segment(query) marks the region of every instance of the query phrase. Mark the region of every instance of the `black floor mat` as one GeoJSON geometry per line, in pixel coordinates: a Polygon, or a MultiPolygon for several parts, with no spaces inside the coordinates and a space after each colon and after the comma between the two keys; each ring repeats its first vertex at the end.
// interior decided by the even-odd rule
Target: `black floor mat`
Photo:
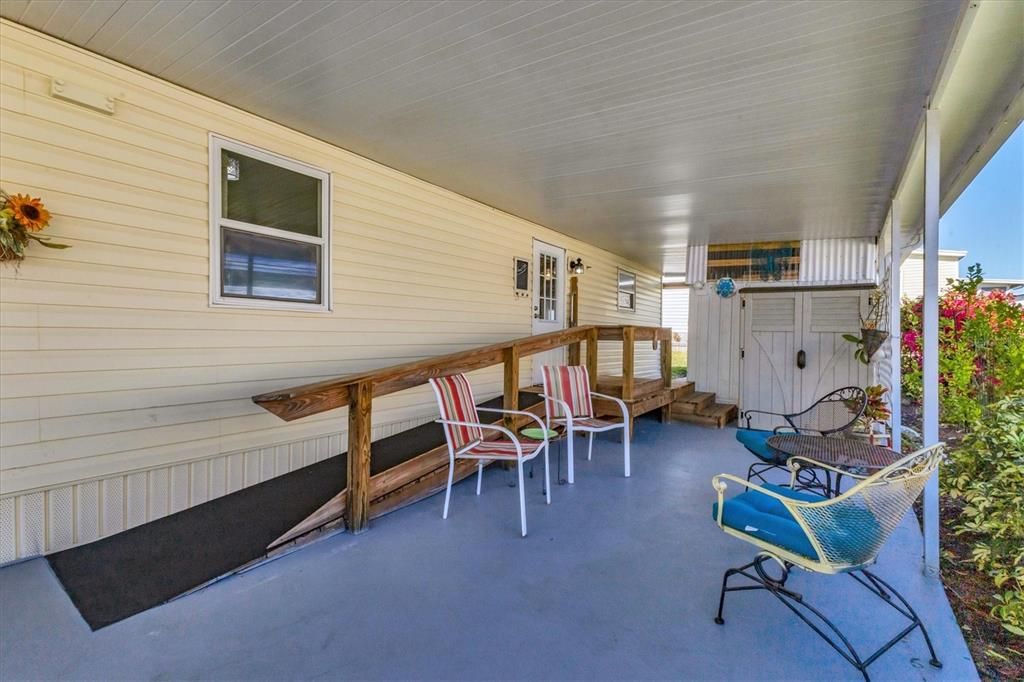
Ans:
{"type": "MultiPolygon", "coordinates": [[[[151,608],[265,555],[267,545],[307,517],[347,485],[345,453],[92,543],[50,555],[47,560],[88,625],[95,630],[151,608]]],[[[374,475],[444,443],[441,426],[432,422],[372,443],[371,471],[374,475]]],[[[541,401],[534,393],[521,393],[520,404],[525,407],[541,401]]],[[[481,405],[500,408],[500,397],[481,405]]]]}

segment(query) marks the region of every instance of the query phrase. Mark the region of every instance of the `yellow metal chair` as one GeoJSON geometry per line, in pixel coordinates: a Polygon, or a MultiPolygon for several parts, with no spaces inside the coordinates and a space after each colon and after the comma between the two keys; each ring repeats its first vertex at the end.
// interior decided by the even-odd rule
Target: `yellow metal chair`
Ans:
{"type": "Polygon", "coordinates": [[[722,530],[761,549],[751,563],[725,571],[716,623],[725,624],[722,615],[726,592],[765,589],[776,597],[868,679],[866,667],[916,628],[920,628],[930,652],[932,666],[941,667],[923,623],[906,600],[887,583],[866,568],[875,562],[879,551],[921,493],[929,477],[935,473],[944,455],[942,443],[912,453],[868,477],[861,476],[800,457],[790,457],[791,486],[758,485],[731,474],[721,474],[711,479],[718,496],[712,514],[722,530]],[[824,575],[846,573],[910,621],[909,625],[869,656],[861,656],[839,629],[818,610],[806,602],[801,595],[784,587],[793,566],[824,575]],[[830,498],[794,489],[803,464],[853,478],[858,483],[840,496],[830,498]],[[738,483],[745,491],[729,499],[724,498],[728,482],[738,483]],[[778,577],[769,576],[764,563],[774,560],[782,570],[778,577]],[[755,583],[729,587],[729,579],[738,574],[755,583]]]}

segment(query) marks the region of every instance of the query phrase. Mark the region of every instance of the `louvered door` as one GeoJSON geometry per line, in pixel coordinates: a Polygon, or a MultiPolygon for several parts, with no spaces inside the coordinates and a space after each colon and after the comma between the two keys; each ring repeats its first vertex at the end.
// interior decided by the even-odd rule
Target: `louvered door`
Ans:
{"type": "MultiPolygon", "coordinates": [[[[859,311],[867,308],[866,290],[823,290],[744,294],[742,313],[744,335],[741,353],[741,376],[740,409],[776,412],[795,412],[805,408],[830,391],[849,385],[867,386],[870,376],[869,367],[853,358],[854,345],[842,338],[843,334],[859,334],[859,311]]],[[[772,428],[779,425],[777,421],[756,414],[750,423],[753,428],[772,428]]]]}

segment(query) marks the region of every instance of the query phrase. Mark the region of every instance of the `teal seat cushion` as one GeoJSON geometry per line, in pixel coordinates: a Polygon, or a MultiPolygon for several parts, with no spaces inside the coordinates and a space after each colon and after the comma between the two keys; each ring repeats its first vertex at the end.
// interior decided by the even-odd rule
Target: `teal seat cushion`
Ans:
{"type": "MultiPolygon", "coordinates": [[[[724,502],[722,524],[734,529],[813,560],[819,558],[806,534],[781,501],[755,490],[749,490],[724,502]]],[[[831,522],[816,531],[818,539],[833,554],[833,558],[855,566],[873,560],[884,539],[884,534],[874,515],[864,505],[847,503],[833,508],[831,522]]],[[[829,499],[819,495],[770,484],[761,487],[788,498],[810,502],[819,502],[829,499]]],[[[713,518],[717,520],[718,502],[713,505],[713,518]]]]}
{"type": "MultiPolygon", "coordinates": [[[[722,524],[771,544],[788,550],[816,561],[818,556],[806,534],[781,501],[755,490],[749,490],[724,502],[722,524]]],[[[785,487],[768,484],[763,487],[773,492],[792,499],[819,503],[827,498],[810,493],[792,490],[785,487]]],[[[717,501],[713,506],[713,518],[717,520],[718,506],[717,501]]]]}
{"type": "Polygon", "coordinates": [[[736,439],[747,449],[765,462],[783,464],[784,460],[778,453],[770,448],[767,443],[768,438],[776,434],[772,431],[739,428],[736,432],[736,439]]]}

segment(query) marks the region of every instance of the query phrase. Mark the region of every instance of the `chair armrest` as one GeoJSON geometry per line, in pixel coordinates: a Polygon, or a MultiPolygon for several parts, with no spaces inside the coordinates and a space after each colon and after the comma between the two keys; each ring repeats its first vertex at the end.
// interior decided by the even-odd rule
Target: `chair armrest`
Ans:
{"type": "Polygon", "coordinates": [[[867,475],[856,474],[846,470],[822,463],[809,457],[799,456],[792,456],[787,460],[786,465],[791,471],[790,487],[794,484],[802,462],[807,464],[807,467],[823,469],[861,481],[871,477],[867,475]]]}
{"type": "MultiPolygon", "coordinates": [[[[536,415],[528,411],[516,410],[508,410],[502,409],[477,407],[478,412],[486,412],[506,414],[512,414],[526,416],[533,420],[540,426],[542,430],[546,430],[543,421],[536,415]]],[[[545,434],[545,440],[547,439],[545,434]]]]}
{"type": "Polygon", "coordinates": [[[746,422],[746,428],[749,429],[751,421],[750,415],[755,414],[761,414],[769,416],[778,417],[785,419],[786,415],[762,410],[744,410],[742,415],[746,422]]]}
{"type": "Polygon", "coordinates": [[[716,491],[718,499],[718,508],[716,522],[722,527],[722,518],[724,502],[724,495],[727,488],[727,481],[735,482],[749,490],[754,490],[768,496],[779,500],[785,504],[795,501],[765,488],[752,482],[731,474],[722,473],[713,477],[711,482],[713,487],[716,491]]]}
{"type": "MultiPolygon", "coordinates": [[[[521,459],[523,455],[522,446],[517,436],[510,430],[498,425],[452,420],[439,419],[434,422],[446,425],[475,427],[483,429],[495,431],[505,435],[515,444],[517,451],[517,456],[521,459]]],[[[547,438],[545,432],[544,442],[547,443],[547,438]]],[[[473,443],[474,446],[479,443],[473,443]]]]}
{"type": "MultiPolygon", "coordinates": [[[[571,428],[572,417],[571,414],[571,407],[567,402],[544,394],[539,394],[546,402],[558,404],[562,409],[569,428],[571,428]]],[[[550,412],[546,413],[550,415],[550,412]]]]}
{"type": "Polygon", "coordinates": [[[628,408],[623,400],[614,396],[595,392],[590,392],[590,396],[609,400],[615,402],[621,410],[624,421],[629,418],[629,413],[628,408]]]}

